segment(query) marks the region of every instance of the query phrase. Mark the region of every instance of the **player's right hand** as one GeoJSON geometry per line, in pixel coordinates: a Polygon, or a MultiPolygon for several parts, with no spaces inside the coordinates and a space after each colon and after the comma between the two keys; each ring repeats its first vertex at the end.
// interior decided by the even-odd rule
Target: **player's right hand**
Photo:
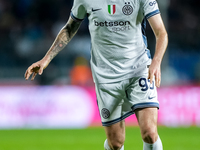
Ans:
{"type": "Polygon", "coordinates": [[[32,74],[31,80],[34,80],[35,76],[39,73],[40,76],[43,72],[43,70],[45,67],[44,63],[41,62],[43,61],[39,61],[37,62],[32,64],[26,71],[24,76],[27,81],[32,74]]]}

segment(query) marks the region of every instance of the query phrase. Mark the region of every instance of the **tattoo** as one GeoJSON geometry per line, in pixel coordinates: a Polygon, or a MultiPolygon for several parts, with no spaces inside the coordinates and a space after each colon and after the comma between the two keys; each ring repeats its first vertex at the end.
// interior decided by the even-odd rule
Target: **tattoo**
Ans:
{"type": "Polygon", "coordinates": [[[50,61],[65,47],[76,33],[81,23],[82,22],[78,22],[72,21],[74,20],[70,18],[68,22],[61,30],[57,36],[54,42],[49,50],[46,55],[49,55],[50,59],[50,61]]]}

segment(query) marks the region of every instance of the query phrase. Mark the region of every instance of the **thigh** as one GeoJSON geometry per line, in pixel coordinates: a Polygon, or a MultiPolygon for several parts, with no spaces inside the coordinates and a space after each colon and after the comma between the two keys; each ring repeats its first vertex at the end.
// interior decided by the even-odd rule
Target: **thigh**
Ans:
{"type": "Polygon", "coordinates": [[[157,121],[158,111],[156,107],[151,107],[153,108],[136,109],[135,112],[138,122],[141,132],[142,136],[147,133],[152,132],[157,135],[157,121]]]}
{"type": "Polygon", "coordinates": [[[111,145],[111,143],[119,142],[120,143],[124,143],[125,137],[125,121],[123,121],[125,120],[121,121],[110,126],[108,126],[104,127],[106,134],[109,145],[111,145]]]}

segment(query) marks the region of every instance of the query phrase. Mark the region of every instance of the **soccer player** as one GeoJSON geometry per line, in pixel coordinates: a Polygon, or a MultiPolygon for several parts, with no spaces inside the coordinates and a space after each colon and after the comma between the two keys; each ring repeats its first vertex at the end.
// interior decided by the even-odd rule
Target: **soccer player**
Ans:
{"type": "Polygon", "coordinates": [[[26,81],[33,73],[31,80],[33,80],[37,74],[41,75],[43,71],[54,57],[68,44],[77,31],[83,19],[87,16],[89,21],[89,29],[91,37],[91,67],[96,89],[97,100],[103,127],[104,125],[107,138],[104,143],[105,150],[124,150],[125,130],[125,124],[124,119],[129,116],[135,113],[139,124],[143,141],[143,150],[162,150],[162,143],[157,132],[157,115],[159,104],[157,97],[156,87],[160,87],[161,75],[160,67],[162,59],[168,43],[167,33],[164,26],[156,0],[74,0],[74,2],[68,22],[65,25],[58,34],[54,42],[44,57],[39,61],[31,65],[27,70],[25,74],[26,81]],[[152,60],[147,46],[147,40],[145,34],[146,19],[148,20],[156,38],[155,54],[152,60]]]}

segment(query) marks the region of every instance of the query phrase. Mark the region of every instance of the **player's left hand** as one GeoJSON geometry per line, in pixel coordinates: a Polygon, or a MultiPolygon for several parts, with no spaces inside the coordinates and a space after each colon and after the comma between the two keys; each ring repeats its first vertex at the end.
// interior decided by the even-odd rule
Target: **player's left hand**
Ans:
{"type": "Polygon", "coordinates": [[[155,61],[157,60],[152,60],[152,62],[150,66],[149,65],[148,79],[150,79],[150,83],[152,84],[154,76],[155,76],[155,83],[156,87],[160,87],[161,79],[160,63],[161,62],[155,61]]]}

